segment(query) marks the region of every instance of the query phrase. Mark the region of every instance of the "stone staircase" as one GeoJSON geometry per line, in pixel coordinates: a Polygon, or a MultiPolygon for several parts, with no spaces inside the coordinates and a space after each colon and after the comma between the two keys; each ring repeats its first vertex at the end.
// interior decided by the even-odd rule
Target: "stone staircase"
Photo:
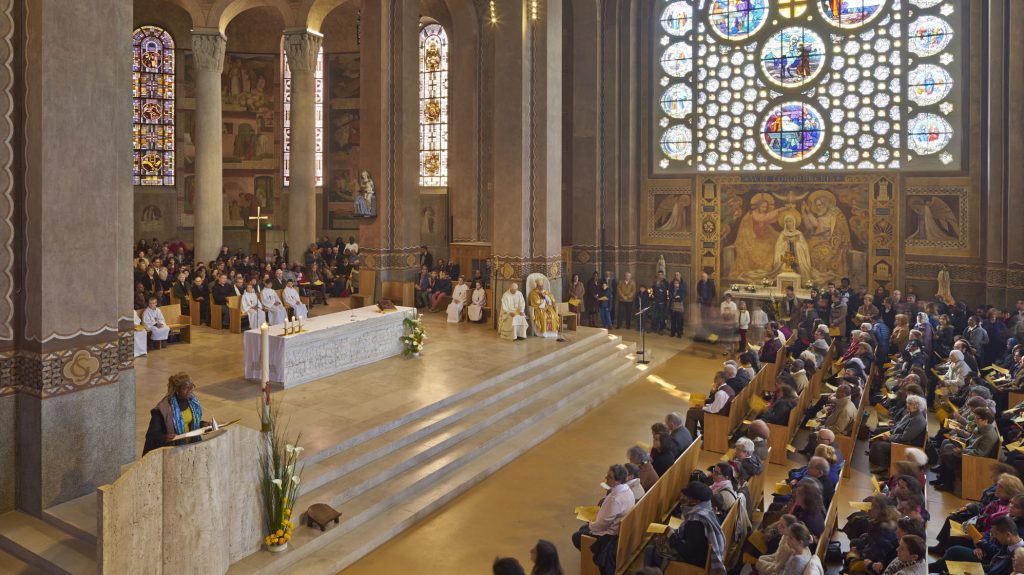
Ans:
{"type": "MultiPolygon", "coordinates": [[[[287,553],[273,554],[260,551],[232,565],[229,574],[268,574],[278,573],[335,575],[397,534],[413,525],[616,393],[642,374],[633,361],[634,346],[602,330],[582,329],[554,352],[526,361],[516,369],[494,376],[472,387],[303,458],[302,491],[295,509],[303,510],[314,502],[328,503],[343,513],[341,524],[322,532],[302,525],[296,528],[287,553]]],[[[20,513],[0,515],[0,548],[31,567],[55,573],[96,573],[96,498],[94,494],[48,509],[41,520],[20,513]],[[49,540],[49,545],[32,545],[25,538],[30,530],[32,538],[49,540]],[[9,529],[6,525],[24,521],[25,528],[9,529]]]]}

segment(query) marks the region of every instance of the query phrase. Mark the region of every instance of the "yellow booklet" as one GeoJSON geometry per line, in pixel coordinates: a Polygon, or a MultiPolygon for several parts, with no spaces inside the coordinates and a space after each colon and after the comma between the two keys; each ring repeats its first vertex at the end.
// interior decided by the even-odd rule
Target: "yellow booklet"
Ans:
{"type": "Polygon", "coordinates": [[[707,395],[699,393],[690,393],[690,402],[692,406],[702,406],[706,403],[707,399],[707,395]]]}
{"type": "Polygon", "coordinates": [[[760,412],[766,409],[768,406],[767,402],[760,397],[756,396],[751,396],[749,400],[749,405],[752,410],[756,412],[760,412]]]}
{"type": "Polygon", "coordinates": [[[814,429],[819,428],[822,424],[822,422],[817,420],[812,419],[808,421],[806,427],[810,429],[814,429]]]}
{"type": "Polygon", "coordinates": [[[642,441],[637,440],[636,445],[646,451],[650,451],[651,449],[651,445],[642,441]]]}
{"type": "Polygon", "coordinates": [[[873,474],[870,476],[874,491],[876,493],[881,493],[882,491],[882,486],[874,475],[873,474]]]}
{"type": "Polygon", "coordinates": [[[600,506],[577,506],[574,511],[577,519],[581,521],[590,522],[595,520],[600,509],[600,506]]]}
{"type": "Polygon", "coordinates": [[[950,575],[986,575],[982,563],[972,562],[946,561],[946,566],[947,570],[950,575]]]}
{"type": "Polygon", "coordinates": [[[774,489],[774,493],[780,495],[789,495],[792,491],[792,486],[785,481],[781,481],[776,483],[774,489]]]}
{"type": "Polygon", "coordinates": [[[840,334],[840,328],[838,327],[830,327],[829,329],[829,333],[830,337],[838,337],[840,334]]]}
{"type": "Polygon", "coordinates": [[[731,460],[733,458],[734,454],[734,449],[730,448],[720,459],[720,462],[727,462],[731,460]]]}
{"type": "Polygon", "coordinates": [[[869,512],[871,506],[871,502],[851,501],[849,503],[850,507],[857,511],[869,512]]]}
{"type": "Polygon", "coordinates": [[[786,451],[790,453],[796,453],[797,451],[796,447],[791,444],[787,444],[786,447],[786,451]]]}
{"type": "Polygon", "coordinates": [[[720,337],[716,334],[711,334],[707,336],[707,341],[711,343],[716,343],[720,337]]]}

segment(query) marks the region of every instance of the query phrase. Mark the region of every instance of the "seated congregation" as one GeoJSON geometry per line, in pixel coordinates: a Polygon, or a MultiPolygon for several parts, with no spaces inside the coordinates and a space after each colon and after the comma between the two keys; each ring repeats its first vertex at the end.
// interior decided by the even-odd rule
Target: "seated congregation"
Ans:
{"type": "MultiPolygon", "coordinates": [[[[774,319],[766,327],[760,347],[748,346],[715,373],[708,394],[692,393],[686,414],[674,412],[652,426],[652,444],[627,447],[626,463],[609,465],[604,472],[603,495],[594,508],[577,507],[577,517],[585,522],[569,539],[580,552],[581,574],[642,573],[813,575],[835,566],[842,572],[879,575],[974,572],[999,575],[1024,572],[1024,361],[1024,348],[1016,339],[1024,329],[1024,300],[1012,314],[981,308],[971,313],[963,302],[923,302],[880,293],[884,311],[859,317],[854,329],[838,332],[815,302],[801,302],[792,317],[774,319]],[[929,513],[926,489],[951,492],[966,501],[944,517],[929,513]],[[852,460],[866,454],[874,493],[849,486],[852,460]],[[765,487],[764,471],[770,463],[790,467],[783,481],[765,487]],[[697,464],[701,452],[723,453],[720,462],[708,467],[697,464]],[[848,499],[855,512],[839,518],[839,504],[848,499]],[[942,525],[935,540],[928,541],[928,524],[942,525]],[[832,540],[839,530],[849,543],[832,540]]],[[[846,297],[838,290],[829,291],[832,298],[846,297]]]]}

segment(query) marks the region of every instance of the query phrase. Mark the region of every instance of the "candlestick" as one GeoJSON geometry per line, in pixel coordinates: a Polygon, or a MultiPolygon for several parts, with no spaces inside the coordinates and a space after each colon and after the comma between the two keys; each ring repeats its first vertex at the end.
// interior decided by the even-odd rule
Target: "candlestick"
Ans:
{"type": "Polygon", "coordinates": [[[261,391],[260,395],[261,399],[261,432],[270,432],[271,423],[269,389],[269,325],[265,322],[260,325],[261,339],[261,391]]]}

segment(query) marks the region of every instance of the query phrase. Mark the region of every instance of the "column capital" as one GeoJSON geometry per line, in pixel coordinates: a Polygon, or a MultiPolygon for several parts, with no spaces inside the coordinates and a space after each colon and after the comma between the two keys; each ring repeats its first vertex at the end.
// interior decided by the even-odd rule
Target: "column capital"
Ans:
{"type": "Polygon", "coordinates": [[[192,33],[193,58],[197,70],[223,72],[223,67],[226,48],[226,37],[218,30],[194,29],[192,33]]]}
{"type": "Polygon", "coordinates": [[[317,65],[317,57],[321,48],[323,39],[323,35],[307,30],[286,30],[284,34],[285,40],[285,48],[289,67],[292,72],[310,72],[315,70],[317,65]]]}

